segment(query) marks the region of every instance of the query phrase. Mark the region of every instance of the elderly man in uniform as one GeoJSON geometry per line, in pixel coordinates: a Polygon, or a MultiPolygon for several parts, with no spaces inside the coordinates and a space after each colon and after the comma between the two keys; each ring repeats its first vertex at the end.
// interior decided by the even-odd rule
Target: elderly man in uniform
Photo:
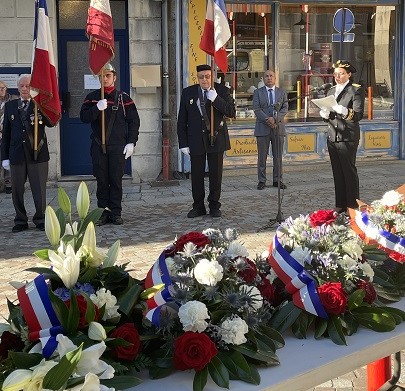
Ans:
{"type": "Polygon", "coordinates": [[[139,116],[135,104],[128,94],[115,88],[116,74],[115,68],[109,63],[104,68],[101,84],[104,89],[104,99],[101,99],[101,89],[97,89],[87,95],[81,108],[80,117],[83,123],[91,123],[92,133],[91,155],[93,166],[93,174],[96,178],[97,184],[97,199],[98,207],[105,209],[97,225],[109,223],[117,225],[124,224],[121,216],[122,208],[122,180],[125,168],[125,161],[133,154],[135,145],[138,139],[140,123],[139,116]],[[102,111],[105,111],[105,131],[106,149],[104,154],[102,146],[102,111]]]}

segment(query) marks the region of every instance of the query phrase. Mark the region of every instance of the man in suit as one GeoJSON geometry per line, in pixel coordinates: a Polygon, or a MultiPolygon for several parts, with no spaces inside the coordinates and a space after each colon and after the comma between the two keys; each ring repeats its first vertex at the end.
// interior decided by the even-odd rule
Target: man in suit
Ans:
{"type": "Polygon", "coordinates": [[[209,177],[209,194],[207,199],[211,217],[221,217],[220,202],[224,151],[229,150],[230,146],[229,136],[225,117],[231,118],[235,117],[235,106],[229,90],[226,86],[212,82],[211,66],[205,64],[197,66],[198,84],[184,88],[182,92],[177,124],[177,130],[180,152],[190,155],[193,204],[192,208],[186,216],[190,218],[206,215],[204,177],[206,160],[208,161],[209,177]],[[211,107],[213,108],[214,120],[214,143],[210,142],[211,112],[211,107]]]}
{"type": "Polygon", "coordinates": [[[360,138],[360,130],[359,121],[363,118],[365,98],[365,91],[360,85],[352,83],[351,78],[352,74],[356,72],[355,68],[348,60],[338,60],[333,66],[336,85],[329,90],[327,95],[334,95],[337,102],[332,111],[325,109],[321,109],[320,114],[324,121],[328,123],[328,136],[327,143],[333,174],[335,190],[335,204],[337,213],[345,213],[348,207],[353,208],[358,208],[357,200],[359,197],[359,180],[356,165],[356,156],[360,138]]]}
{"type": "Polygon", "coordinates": [[[38,132],[37,159],[34,161],[34,147],[33,143],[34,135],[34,112],[35,106],[30,96],[30,84],[31,76],[23,73],[18,80],[18,90],[21,98],[7,102],[5,106],[3,129],[3,136],[1,149],[2,167],[11,171],[12,191],[12,199],[16,214],[12,231],[16,233],[28,229],[28,220],[24,203],[25,183],[28,176],[36,211],[33,217],[33,221],[38,230],[44,230],[46,199],[46,184],[48,176],[48,166],[49,156],[48,145],[44,126],[52,127],[52,123],[38,110],[38,132]]]}
{"type": "Polygon", "coordinates": [[[257,190],[263,190],[266,185],[266,164],[270,143],[271,142],[272,153],[273,157],[273,179],[272,183],[274,187],[278,187],[278,183],[280,180],[280,188],[285,189],[286,185],[282,181],[282,171],[281,162],[284,143],[284,139],[286,135],[284,123],[284,117],[288,110],[288,102],[286,92],[280,88],[275,86],[276,80],[275,72],[271,70],[264,71],[263,80],[265,85],[255,90],[253,97],[253,107],[256,117],[256,121],[254,135],[257,139],[258,161],[258,181],[257,190]]]}

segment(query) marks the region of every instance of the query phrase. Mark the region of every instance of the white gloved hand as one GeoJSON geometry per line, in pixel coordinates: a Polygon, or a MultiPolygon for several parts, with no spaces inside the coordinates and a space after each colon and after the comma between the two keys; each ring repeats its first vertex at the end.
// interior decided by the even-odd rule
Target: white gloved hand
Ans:
{"type": "Polygon", "coordinates": [[[97,104],[97,108],[101,111],[105,110],[107,107],[107,100],[105,99],[101,99],[103,100],[99,100],[97,104]]]}
{"type": "Polygon", "coordinates": [[[129,158],[133,154],[134,150],[134,143],[129,143],[124,146],[123,154],[125,155],[125,159],[129,158]]]}
{"type": "Polygon", "coordinates": [[[322,108],[319,113],[322,118],[327,120],[328,118],[329,120],[330,111],[328,109],[324,108],[322,108]]]}
{"type": "Polygon", "coordinates": [[[190,155],[190,152],[189,147],[183,147],[185,148],[180,148],[180,151],[184,154],[188,156],[190,155]]]}
{"type": "Polygon", "coordinates": [[[10,160],[6,159],[8,160],[4,160],[3,159],[2,164],[3,169],[9,171],[10,169],[10,160]]]}
{"type": "Polygon", "coordinates": [[[209,90],[208,90],[207,94],[207,98],[213,103],[217,96],[217,93],[215,89],[211,89],[209,90]]]}
{"type": "Polygon", "coordinates": [[[345,107],[341,105],[336,105],[332,106],[332,108],[336,113],[345,116],[347,116],[348,112],[348,109],[345,107]]]}

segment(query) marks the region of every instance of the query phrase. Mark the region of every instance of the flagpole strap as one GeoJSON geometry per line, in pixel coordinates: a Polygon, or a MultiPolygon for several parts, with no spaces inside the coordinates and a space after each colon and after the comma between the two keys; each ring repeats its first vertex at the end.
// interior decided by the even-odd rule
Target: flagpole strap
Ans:
{"type": "MultiPolygon", "coordinates": [[[[101,113],[102,117],[101,118],[102,131],[101,138],[102,136],[101,145],[103,154],[106,154],[106,139],[105,120],[105,111],[104,109],[101,113]]],[[[101,90],[101,99],[103,100],[105,95],[104,94],[103,80],[104,72],[104,66],[101,70],[100,76],[101,90]]]]}
{"type": "Polygon", "coordinates": [[[36,161],[38,157],[38,113],[37,104],[34,99],[34,138],[33,147],[34,161],[36,161]]]}

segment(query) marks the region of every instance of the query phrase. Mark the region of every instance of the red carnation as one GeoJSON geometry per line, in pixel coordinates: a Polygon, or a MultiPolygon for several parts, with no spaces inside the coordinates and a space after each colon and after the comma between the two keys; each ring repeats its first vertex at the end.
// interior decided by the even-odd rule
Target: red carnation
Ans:
{"type": "MultiPolygon", "coordinates": [[[[88,326],[88,322],[85,318],[87,307],[87,302],[85,298],[81,295],[77,295],[76,298],[79,311],[79,324],[78,329],[83,329],[87,327],[88,326]]],[[[95,304],[94,306],[95,310],[95,314],[94,321],[98,321],[100,317],[99,313],[99,309],[95,304]]],[[[65,303],[68,308],[70,308],[70,306],[71,302],[69,298],[65,303]]]]}
{"type": "Polygon", "coordinates": [[[270,282],[266,277],[263,277],[260,282],[257,286],[261,294],[267,301],[271,303],[273,301],[275,293],[275,290],[273,286],[270,282]]]}
{"type": "Polygon", "coordinates": [[[257,274],[257,269],[255,263],[249,259],[245,258],[246,264],[245,263],[245,268],[242,270],[238,271],[238,275],[246,282],[249,283],[253,282],[256,278],[257,274]]]}
{"type": "Polygon", "coordinates": [[[112,351],[113,356],[119,359],[130,361],[134,360],[139,353],[141,349],[141,343],[140,339],[139,334],[133,323],[126,323],[121,326],[117,328],[111,333],[111,337],[116,338],[120,338],[132,344],[128,346],[116,346],[112,351]]]}
{"type": "Polygon", "coordinates": [[[185,243],[191,242],[197,246],[197,248],[202,248],[210,242],[209,238],[207,236],[200,232],[190,232],[184,235],[183,234],[180,238],[179,237],[175,243],[175,252],[178,252],[183,251],[185,243]]]}
{"type": "Polygon", "coordinates": [[[174,341],[174,365],[177,370],[185,370],[194,368],[197,372],[202,370],[211,360],[217,353],[217,348],[211,339],[205,333],[196,333],[188,331],[174,341]]]}
{"type": "Polygon", "coordinates": [[[24,347],[24,343],[19,336],[8,331],[4,331],[1,335],[0,350],[0,362],[8,357],[8,352],[11,351],[21,351],[24,347]]]}
{"type": "Polygon", "coordinates": [[[313,227],[324,225],[329,225],[333,223],[336,219],[337,217],[337,213],[332,210],[320,210],[312,213],[309,217],[310,225],[313,227]]]}
{"type": "Polygon", "coordinates": [[[372,304],[375,300],[377,296],[376,290],[371,282],[360,280],[357,284],[357,288],[365,291],[365,296],[363,300],[363,301],[369,303],[367,304],[372,304]]]}
{"type": "Polygon", "coordinates": [[[348,299],[347,300],[347,295],[343,288],[341,282],[330,282],[322,285],[318,288],[318,294],[321,302],[326,311],[327,312],[334,315],[338,315],[344,313],[345,311],[348,299]]]}

